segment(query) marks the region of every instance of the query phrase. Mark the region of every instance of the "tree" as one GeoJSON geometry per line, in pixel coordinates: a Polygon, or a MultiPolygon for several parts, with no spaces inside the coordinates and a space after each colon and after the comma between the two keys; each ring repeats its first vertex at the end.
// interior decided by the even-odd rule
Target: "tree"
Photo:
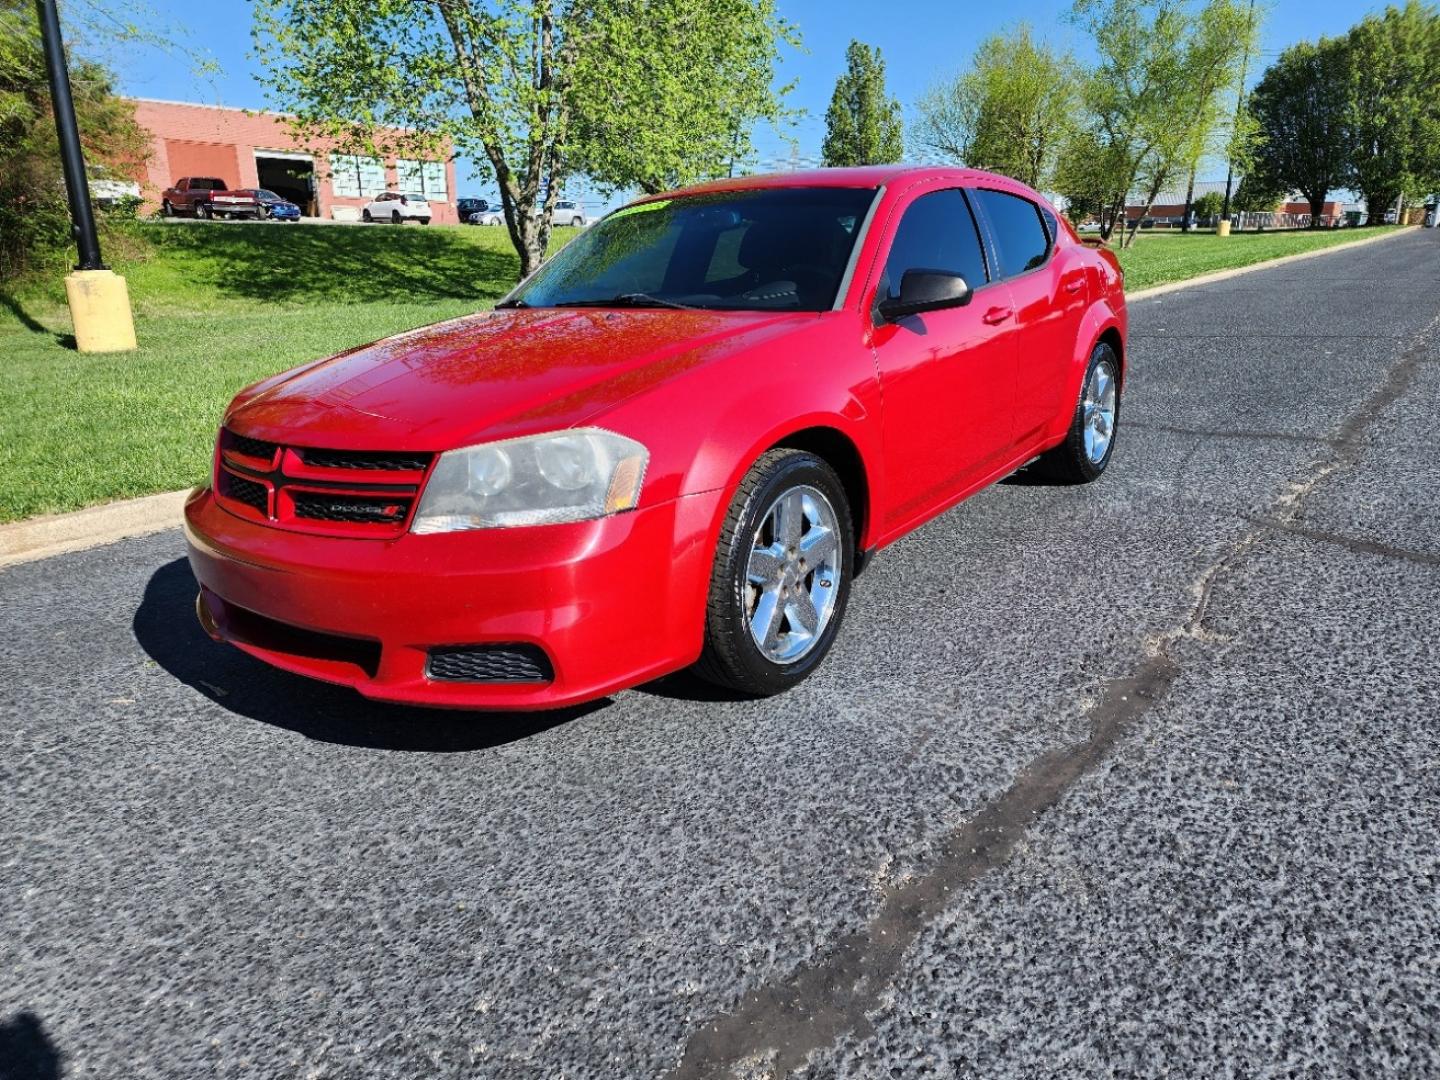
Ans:
{"type": "Polygon", "coordinates": [[[936,152],[970,166],[1007,174],[1037,189],[1046,186],[1053,177],[1060,150],[1073,128],[1079,88],[1077,67],[1069,54],[1059,54],[1032,40],[1030,28],[1023,24],[1014,29],[985,39],[976,50],[969,70],[952,80],[933,85],[918,102],[917,140],[936,152]]]}
{"type": "Polygon", "coordinates": [[[438,142],[448,136],[457,151],[487,162],[493,171],[511,241],[520,258],[522,276],[538,268],[548,245],[552,207],[568,175],[564,151],[573,117],[568,90],[576,52],[594,12],[578,0],[442,0],[422,5],[406,0],[259,0],[256,11],[257,54],[267,73],[262,78],[271,99],[290,111],[295,135],[313,144],[378,155],[433,153],[438,142]]]}
{"type": "MultiPolygon", "coordinates": [[[[1079,145],[1099,153],[1097,162],[1083,163],[1074,151],[1064,155],[1066,167],[1059,172],[1067,183],[1082,181],[1102,206],[1102,235],[1108,240],[1132,193],[1138,194],[1142,208],[1124,243],[1133,244],[1138,226],[1162,190],[1188,172],[1201,159],[1226,120],[1223,90],[1235,84],[1239,65],[1256,30],[1253,18],[1233,0],[1209,0],[1196,12],[1178,0],[1077,0],[1073,17],[1093,38],[1100,61],[1083,83],[1082,95],[1089,116],[1079,145]]],[[[1062,194],[1074,195],[1062,185],[1062,194]]]]}
{"type": "Polygon", "coordinates": [[[1193,201],[1192,208],[1197,217],[1208,219],[1218,217],[1223,207],[1224,197],[1220,191],[1210,191],[1200,196],[1193,201]]]}
{"type": "Polygon", "coordinates": [[[847,50],[847,69],[837,82],[827,114],[827,130],[822,149],[824,163],[828,166],[853,166],[894,162],[902,159],[904,151],[901,114],[899,102],[886,96],[884,62],[878,50],[852,40],[847,50]]]}
{"type": "Polygon", "coordinates": [[[636,187],[651,193],[724,174],[751,151],[750,130],[758,120],[778,125],[786,119],[783,98],[790,88],[772,89],[780,43],[799,45],[798,33],[777,16],[774,0],[631,0],[596,21],[591,44],[577,55],[572,84],[576,115],[569,163],[608,190],[636,187]]]}
{"type": "Polygon", "coordinates": [[[1242,180],[1232,199],[1232,209],[1241,212],[1273,212],[1278,208],[1286,193],[1284,188],[1273,184],[1262,174],[1251,173],[1245,176],[1242,180]]]}
{"type": "Polygon", "coordinates": [[[1318,44],[1303,42],[1287,48],[1265,72],[1251,96],[1249,108],[1258,126],[1260,138],[1246,182],[1256,184],[1268,192],[1298,191],[1309,201],[1312,227],[1319,227],[1327,194],[1341,185],[1345,177],[1349,149],[1346,119],[1348,56],[1344,39],[1321,39],[1318,44]]]}
{"type": "Polygon", "coordinates": [[[1348,132],[1349,151],[1343,178],[1345,185],[1364,194],[1371,223],[1377,224],[1402,195],[1420,194],[1440,184],[1440,114],[1436,110],[1435,95],[1440,82],[1440,16],[1432,9],[1410,0],[1402,8],[1388,7],[1382,15],[1370,15],[1350,30],[1345,40],[1347,53],[1346,93],[1341,107],[1348,132]]]}
{"type": "MultiPolygon", "coordinates": [[[[23,271],[41,252],[65,247],[70,241],[70,219],[36,11],[33,0],[0,0],[0,278],[23,271]]],[[[95,176],[116,175],[127,179],[137,173],[148,152],[148,138],[135,122],[133,105],[114,94],[113,75],[106,67],[71,51],[69,66],[77,122],[87,163],[95,176]]]]}

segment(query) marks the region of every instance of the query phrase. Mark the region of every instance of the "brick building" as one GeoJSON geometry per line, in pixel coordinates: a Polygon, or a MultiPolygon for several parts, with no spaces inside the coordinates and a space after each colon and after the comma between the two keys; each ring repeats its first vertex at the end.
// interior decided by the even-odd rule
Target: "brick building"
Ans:
{"type": "Polygon", "coordinates": [[[152,152],[141,182],[148,207],[158,209],[160,193],[183,176],[216,176],[236,188],[267,188],[298,204],[307,215],[331,218],[337,207],[350,207],[356,213],[375,196],[386,190],[423,194],[431,204],[433,222],[457,223],[455,168],[448,151],[437,160],[375,158],[333,153],[318,155],[296,141],[282,118],[273,114],[253,114],[240,109],[134,98],[137,122],[152,135],[152,152]]]}

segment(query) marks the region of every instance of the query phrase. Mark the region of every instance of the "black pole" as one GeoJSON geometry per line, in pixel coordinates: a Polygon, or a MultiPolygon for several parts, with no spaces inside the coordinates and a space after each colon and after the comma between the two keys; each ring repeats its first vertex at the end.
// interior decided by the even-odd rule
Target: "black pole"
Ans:
{"type": "Polygon", "coordinates": [[[91,203],[82,149],[78,131],[62,40],[56,0],[36,0],[57,130],[74,236],[79,256],[78,270],[98,270],[103,269],[91,203]]]}

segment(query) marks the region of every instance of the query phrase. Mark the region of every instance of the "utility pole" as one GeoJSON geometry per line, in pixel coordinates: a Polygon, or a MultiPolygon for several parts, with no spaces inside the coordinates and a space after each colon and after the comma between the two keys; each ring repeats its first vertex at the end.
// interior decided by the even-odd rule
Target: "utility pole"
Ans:
{"type": "MultiPolygon", "coordinates": [[[[1239,86],[1237,92],[1237,103],[1232,141],[1243,117],[1245,88],[1251,49],[1254,35],[1255,9],[1255,0],[1249,0],[1247,19],[1247,39],[1246,48],[1242,58],[1239,86]]],[[[1227,173],[1221,220],[1224,225],[1224,234],[1228,236],[1234,167],[1233,151],[1227,155],[1227,173]]]]}
{"type": "Polygon", "coordinates": [[[66,290],[75,330],[77,349],[82,352],[109,352],[128,351],[137,348],[126,281],[103,266],[62,39],[56,0],[36,0],[40,28],[72,225],[79,260],[73,272],[66,277],[66,290]]]}

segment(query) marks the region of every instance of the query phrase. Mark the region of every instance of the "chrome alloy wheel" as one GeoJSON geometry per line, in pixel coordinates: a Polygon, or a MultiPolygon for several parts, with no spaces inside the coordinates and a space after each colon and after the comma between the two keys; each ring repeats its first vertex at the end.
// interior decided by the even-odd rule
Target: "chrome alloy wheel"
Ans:
{"type": "Polygon", "coordinates": [[[746,616],[754,642],[766,659],[777,664],[792,664],[805,656],[821,638],[834,613],[839,589],[842,555],[837,514],[825,495],[809,485],[793,487],[781,493],[767,510],[753,538],[747,563],[746,616]]]}
{"type": "Polygon", "coordinates": [[[1086,385],[1083,400],[1083,435],[1085,451],[1091,463],[1098,465],[1104,461],[1113,438],[1116,417],[1117,391],[1114,369],[1109,360],[1102,360],[1092,371],[1086,385]]]}

